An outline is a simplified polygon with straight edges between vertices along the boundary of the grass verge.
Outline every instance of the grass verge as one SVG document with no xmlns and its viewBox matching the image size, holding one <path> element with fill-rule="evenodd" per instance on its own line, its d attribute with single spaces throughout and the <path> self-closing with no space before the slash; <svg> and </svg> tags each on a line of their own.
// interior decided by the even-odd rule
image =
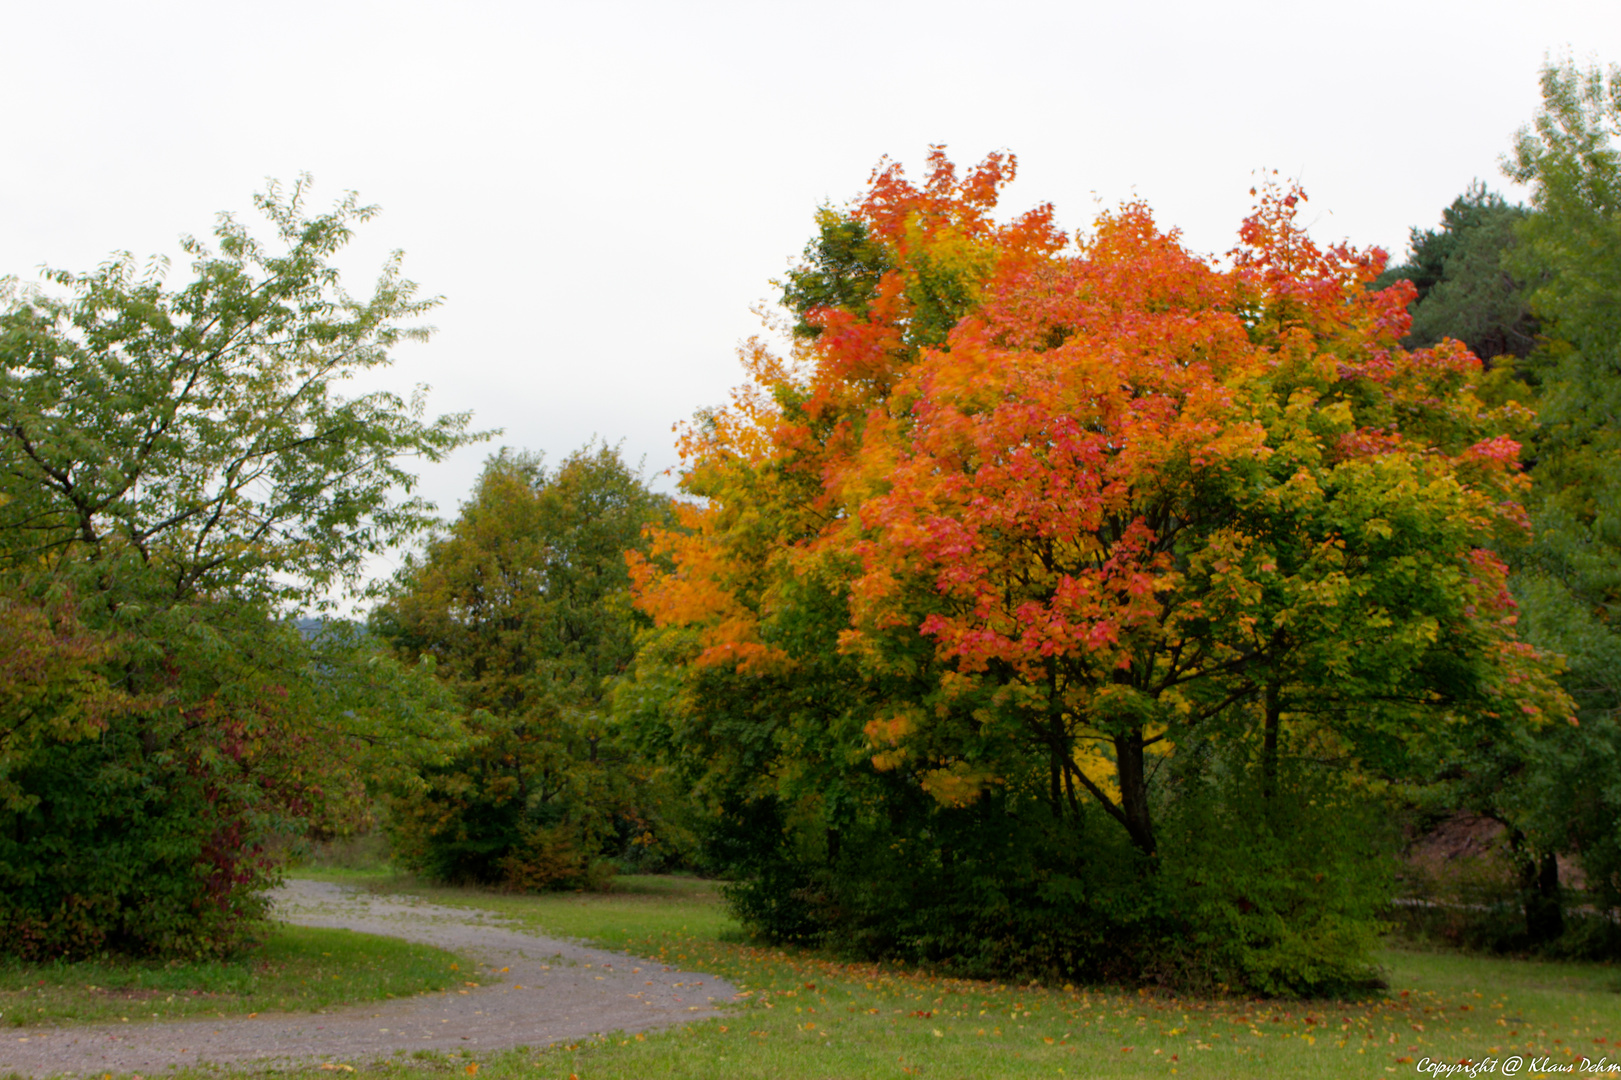
<svg viewBox="0 0 1621 1080">
<path fill-rule="evenodd" d="M 226 960 L 191 962 L 92 961 L 36 964 L 0 963 L 0 1024 L 11 1026 L 241 1014 L 274 1011 L 312 1011 L 350 1003 L 406 996 L 447 987 L 458 963 L 462 972 L 474 969 L 471 961 L 434 947 L 351 931 L 273 925 L 258 945 Z"/>
<path fill-rule="evenodd" d="M 584 1080 L 842 1080 L 918 1076 L 961 1080 L 1078 1077 L 1300 1078 L 1306 1080 L 1417 1075 L 1424 1062 L 1476 1061 L 1521 1058 L 1518 1077 L 1580 1074 L 1580 1058 L 1615 1061 L 1621 1030 L 1621 1000 L 1614 968 L 1393 950 L 1381 956 L 1392 988 L 1387 996 L 1358 1002 L 1279 1002 L 1197 999 L 1103 987 L 1049 987 L 957 979 L 885 965 L 845 963 L 795 950 L 760 947 L 744 942 L 710 884 L 681 878 L 619 878 L 614 893 L 523 896 L 422 886 L 404 878 L 331 872 L 322 877 L 383 891 L 409 892 L 442 904 L 495 911 L 534 929 L 729 978 L 746 992 L 727 1017 L 644 1035 L 615 1034 L 562 1046 L 445 1054 L 419 1051 L 380 1062 L 327 1063 L 301 1073 L 240 1071 L 231 1076 L 326 1077 L 351 1070 L 356 1077 Z"/>
<path fill-rule="evenodd" d="M 618 1035 L 561 1047 L 402 1058 L 359 1068 L 357 1075 L 388 1077 L 460 1076 L 605 1080 L 746 1078 L 753 1080 L 815 1080 L 918 1076 L 949 1078 L 1097 1077 L 1326 1078 L 1415 1075 L 1424 1059 L 1451 1063 L 1522 1057 L 1521 1076 L 1558 1076 L 1584 1056 L 1601 1061 L 1621 1034 L 1621 997 L 1612 968 L 1393 950 L 1381 957 L 1393 989 L 1385 996 L 1360 1002 L 1272 1002 L 1196 999 L 1099 987 L 1048 987 L 956 979 L 889 966 L 844 963 L 794 950 L 757 947 L 744 942 L 710 885 L 688 879 L 621 877 L 614 893 L 511 896 L 355 876 L 350 883 L 385 891 L 408 891 L 442 904 L 494 910 L 538 931 L 588 939 L 596 944 L 727 977 L 747 994 L 729 1017 L 643 1036 Z"/>
</svg>

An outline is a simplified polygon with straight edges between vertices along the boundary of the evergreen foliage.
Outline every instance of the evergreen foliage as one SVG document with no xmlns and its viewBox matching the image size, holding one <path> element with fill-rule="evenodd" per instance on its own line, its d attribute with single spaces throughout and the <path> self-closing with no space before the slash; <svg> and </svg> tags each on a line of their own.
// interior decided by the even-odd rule
<svg viewBox="0 0 1621 1080">
<path fill-rule="evenodd" d="M 1517 272 L 1513 256 L 1527 209 L 1510 204 L 1477 180 L 1443 212 L 1440 229 L 1411 229 L 1408 262 L 1385 270 L 1376 283 L 1382 288 L 1400 280 L 1410 280 L 1418 292 L 1410 307 L 1412 327 L 1404 342 L 1409 347 L 1429 347 L 1449 338 L 1462 341 L 1478 356 L 1489 362 L 1505 356 L 1524 358 L 1536 343 L 1537 323 L 1531 312 L 1524 280 Z"/>
</svg>

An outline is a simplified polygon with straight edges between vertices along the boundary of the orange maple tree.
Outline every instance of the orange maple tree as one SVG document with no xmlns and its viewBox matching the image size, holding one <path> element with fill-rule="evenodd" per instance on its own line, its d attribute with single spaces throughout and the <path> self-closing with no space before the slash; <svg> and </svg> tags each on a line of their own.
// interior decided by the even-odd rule
<svg viewBox="0 0 1621 1080">
<path fill-rule="evenodd" d="M 1139 202 L 1102 215 L 1090 234 L 1071 240 L 1046 205 L 1004 224 L 992 216 L 1015 159 L 996 154 L 962 177 L 937 147 L 921 187 L 887 164 L 848 212 L 823 211 L 820 236 L 784 291 L 799 320 L 786 360 L 756 341 L 744 353 L 752 384 L 683 432 L 684 490 L 699 498 L 634 567 L 638 603 L 660 626 L 693 635 L 682 669 L 693 679 L 724 669 L 733 696 L 803 677 L 842 683 L 808 723 L 827 730 L 779 740 L 787 757 L 833 731 L 826 767 L 902 775 L 946 806 L 968 805 L 993 787 L 1040 782 L 1054 817 L 1100 806 L 1147 856 L 1157 851 L 1152 794 L 1155 771 L 1182 746 L 1216 738 L 1254 753 L 1260 800 L 1274 796 L 1280 755 L 1293 745 L 1339 761 L 1393 760 L 1452 726 L 1566 712 L 1537 655 L 1516 640 L 1514 607 L 1493 545 L 1524 525 L 1515 407 L 1490 408 L 1477 391 L 1482 365 L 1458 343 L 1403 350 L 1409 285 L 1372 291 L 1384 252 L 1315 244 L 1295 220 L 1303 192 L 1268 184 L 1225 261 L 1194 255 Z M 839 603 L 807 603 L 808 589 Z"/>
</svg>

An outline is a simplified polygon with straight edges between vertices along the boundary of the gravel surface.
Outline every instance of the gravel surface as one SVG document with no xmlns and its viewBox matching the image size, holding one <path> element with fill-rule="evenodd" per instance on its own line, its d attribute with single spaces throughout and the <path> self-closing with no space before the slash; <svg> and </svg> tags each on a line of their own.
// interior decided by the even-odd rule
<svg viewBox="0 0 1621 1080">
<path fill-rule="evenodd" d="M 375 896 L 328 883 L 293 881 L 276 894 L 277 917 L 298 925 L 346 928 L 440 946 L 477 959 L 494 969 L 508 968 L 500 984 L 463 988 L 315 1013 L 48 1028 L 0 1028 L 0 1071 L 26 1076 L 159 1070 L 178 1065 L 253 1061 L 262 1066 L 365 1061 L 416 1050 L 496 1050 L 521 1045 L 537 1047 L 617 1030 L 634 1032 L 709 1017 L 738 991 L 723 980 L 616 953 L 526 933 L 499 916 L 394 896 Z"/>
</svg>

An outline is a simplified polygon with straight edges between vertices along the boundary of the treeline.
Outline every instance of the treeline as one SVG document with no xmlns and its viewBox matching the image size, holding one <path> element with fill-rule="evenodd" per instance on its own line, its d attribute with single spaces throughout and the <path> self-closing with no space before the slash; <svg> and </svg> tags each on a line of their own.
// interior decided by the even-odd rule
<svg viewBox="0 0 1621 1080">
<path fill-rule="evenodd" d="M 1039 972 L 1288 994 L 1332 992 L 1375 981 L 1370 952 L 1389 910 L 1399 824 L 1468 811 L 1503 823 L 1518 876 L 1516 944 L 1614 950 L 1611 920 L 1568 918 L 1556 860 L 1578 859 L 1598 913 L 1621 907 L 1618 696 L 1621 478 L 1621 168 L 1608 134 L 1621 115 L 1621 76 L 1562 65 L 1544 72 L 1544 110 L 1515 143 L 1508 170 L 1534 193 L 1526 208 L 1473 184 L 1392 268 L 1380 251 L 1316 244 L 1295 221 L 1305 192 L 1267 183 L 1224 261 L 1196 255 L 1134 202 L 1070 236 L 1046 205 L 1005 222 L 995 212 L 1015 161 L 996 154 L 964 175 L 937 149 L 921 184 L 885 165 L 858 201 L 819 211 L 812 241 L 782 284 L 786 356 L 757 341 L 743 351 L 750 383 L 682 432 L 681 498 L 658 496 L 614 448 L 594 443 L 555 465 L 509 450 L 491 457 L 469 501 L 377 590 L 367 623 L 300 635 L 288 618 L 429 525 L 402 464 L 467 442 L 466 417 L 424 421 L 420 401 L 331 394 L 342 374 L 379 364 L 424 306 L 392 267 L 369 302 L 344 298 L 328 262 L 363 207 L 306 216 L 301 191 L 262 200 L 284 246 L 266 252 L 229 219 L 177 292 L 121 263 L 8 296 L 5 317 L 4 605 L 0 947 L 25 955 L 226 949 L 257 914 L 279 850 L 368 827 L 386 828 L 398 859 L 431 877 L 525 889 L 599 886 L 617 869 L 688 867 L 726 876 L 733 909 L 764 937 L 978 972 Z"/>
</svg>

